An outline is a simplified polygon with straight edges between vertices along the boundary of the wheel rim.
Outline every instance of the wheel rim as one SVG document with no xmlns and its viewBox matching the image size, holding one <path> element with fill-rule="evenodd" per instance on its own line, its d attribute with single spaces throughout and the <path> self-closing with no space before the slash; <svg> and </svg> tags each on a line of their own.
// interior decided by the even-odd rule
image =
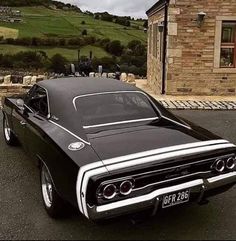
<svg viewBox="0 0 236 241">
<path fill-rule="evenodd" d="M 10 141 L 10 134 L 11 130 L 10 130 L 8 122 L 6 118 L 5 117 L 4 126 L 4 131 L 5 137 L 7 141 Z"/>
<path fill-rule="evenodd" d="M 46 206 L 49 208 L 52 206 L 52 200 L 53 202 L 52 196 L 53 186 L 51 178 L 49 173 L 46 167 L 43 165 L 41 173 L 42 192 L 44 201 Z"/>
</svg>

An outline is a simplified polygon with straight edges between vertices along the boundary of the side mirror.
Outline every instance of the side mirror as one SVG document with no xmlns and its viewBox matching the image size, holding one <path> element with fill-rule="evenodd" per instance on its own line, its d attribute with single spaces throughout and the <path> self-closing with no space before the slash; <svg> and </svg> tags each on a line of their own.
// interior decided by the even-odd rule
<svg viewBox="0 0 236 241">
<path fill-rule="evenodd" d="M 17 107 L 19 107 L 22 111 L 24 108 L 24 100 L 22 99 L 17 99 L 16 103 Z"/>
</svg>

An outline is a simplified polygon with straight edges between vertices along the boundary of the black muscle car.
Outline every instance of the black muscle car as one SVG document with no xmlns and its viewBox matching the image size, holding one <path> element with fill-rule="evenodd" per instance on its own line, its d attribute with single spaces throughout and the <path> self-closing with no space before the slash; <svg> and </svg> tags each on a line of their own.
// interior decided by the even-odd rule
<svg viewBox="0 0 236 241">
<path fill-rule="evenodd" d="M 10 145 L 21 144 L 34 160 L 38 162 L 40 168 L 41 186 L 43 199 L 46 210 L 51 217 L 59 217 L 67 204 L 77 207 L 81 213 L 89 219 L 95 220 L 102 219 L 144 211 L 150 211 L 154 215 L 158 210 L 189 202 L 204 203 L 208 197 L 226 191 L 236 183 L 236 146 L 198 126 L 175 116 L 167 110 L 148 94 L 135 87 L 123 83 L 117 80 L 100 78 L 67 78 L 42 81 L 33 86 L 27 94 L 4 99 L 3 104 L 4 123 L 3 124 L 5 140 Z"/>
</svg>

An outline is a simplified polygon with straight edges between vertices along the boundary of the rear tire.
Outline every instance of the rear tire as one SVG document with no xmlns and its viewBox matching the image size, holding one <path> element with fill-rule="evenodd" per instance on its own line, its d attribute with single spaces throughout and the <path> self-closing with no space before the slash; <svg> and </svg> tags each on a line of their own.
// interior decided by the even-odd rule
<svg viewBox="0 0 236 241">
<path fill-rule="evenodd" d="M 6 143 L 11 146 L 15 146 L 18 145 L 18 141 L 16 137 L 13 133 L 9 125 L 7 117 L 4 114 L 3 121 L 3 130 L 4 138 Z"/>
<path fill-rule="evenodd" d="M 44 206 L 46 210 L 46 211 L 50 217 L 55 219 L 63 217 L 66 215 L 67 205 L 65 201 L 59 196 L 56 190 L 50 173 L 47 167 L 43 164 L 42 163 L 40 170 L 40 178 L 42 195 Z"/>
</svg>

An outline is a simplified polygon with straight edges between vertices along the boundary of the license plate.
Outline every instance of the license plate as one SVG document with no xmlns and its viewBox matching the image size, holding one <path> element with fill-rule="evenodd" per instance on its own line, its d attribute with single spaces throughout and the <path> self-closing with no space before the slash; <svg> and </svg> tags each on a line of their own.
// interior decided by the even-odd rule
<svg viewBox="0 0 236 241">
<path fill-rule="evenodd" d="M 184 203 L 189 202 L 190 194 L 190 190 L 185 190 L 181 191 L 170 194 L 163 196 L 162 207 L 162 208 L 166 208 L 177 205 Z"/>
</svg>

